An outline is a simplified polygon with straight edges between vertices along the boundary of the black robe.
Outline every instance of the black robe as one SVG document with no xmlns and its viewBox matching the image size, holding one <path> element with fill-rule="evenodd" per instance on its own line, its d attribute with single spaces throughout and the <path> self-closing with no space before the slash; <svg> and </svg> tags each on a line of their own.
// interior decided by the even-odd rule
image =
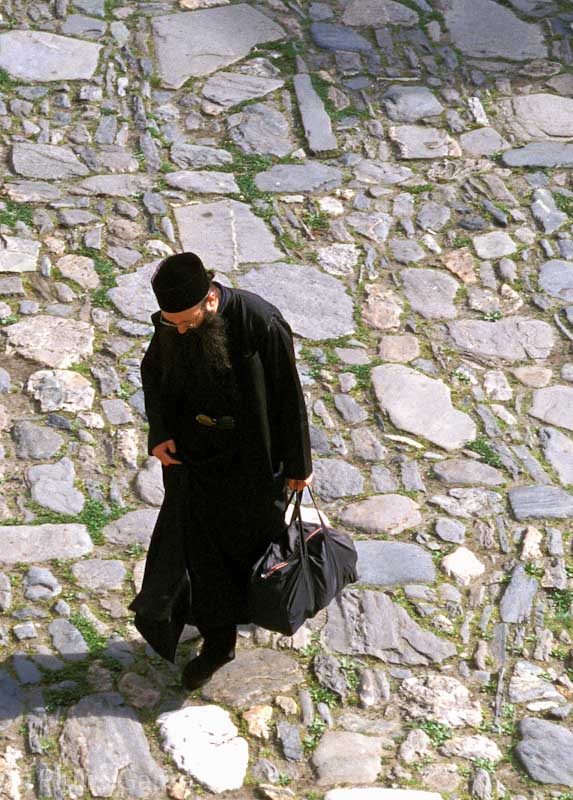
<svg viewBox="0 0 573 800">
<path fill-rule="evenodd" d="M 165 496 L 150 542 L 142 587 L 128 608 L 136 612 L 135 625 L 154 650 L 170 661 L 174 661 L 177 643 L 186 622 L 203 628 L 250 621 L 244 601 L 249 570 L 271 541 L 281 535 L 284 525 L 286 478 L 305 479 L 312 470 L 307 414 L 295 362 L 291 329 L 277 308 L 251 292 L 226 288 L 226 303 L 220 312 L 225 322 L 236 392 L 208 393 L 198 380 L 185 395 L 169 381 L 166 366 L 169 343 L 180 334 L 161 325 L 158 312 L 151 317 L 156 329 L 140 366 L 149 428 L 148 452 L 164 440 L 175 439 L 178 454 L 186 459 L 184 465 L 163 467 Z M 205 428 L 194 421 L 199 412 L 216 418 L 225 413 L 234 417 L 237 425 L 230 431 Z"/>
</svg>

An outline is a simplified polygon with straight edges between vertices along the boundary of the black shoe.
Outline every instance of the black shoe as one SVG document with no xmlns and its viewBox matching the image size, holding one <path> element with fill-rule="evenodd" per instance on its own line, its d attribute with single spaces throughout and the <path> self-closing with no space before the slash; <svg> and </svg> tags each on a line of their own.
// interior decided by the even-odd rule
<svg viewBox="0 0 573 800">
<path fill-rule="evenodd" d="M 184 687 L 192 691 L 206 684 L 218 669 L 235 658 L 236 628 L 232 626 L 204 632 L 204 643 L 200 654 L 186 664 L 183 670 L 181 681 Z"/>
</svg>

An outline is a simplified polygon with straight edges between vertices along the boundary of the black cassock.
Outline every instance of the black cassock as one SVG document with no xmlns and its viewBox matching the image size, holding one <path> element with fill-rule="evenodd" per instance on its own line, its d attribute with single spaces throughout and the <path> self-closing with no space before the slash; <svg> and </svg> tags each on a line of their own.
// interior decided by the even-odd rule
<svg viewBox="0 0 573 800">
<path fill-rule="evenodd" d="M 156 328 L 140 367 L 149 427 L 148 452 L 164 440 L 176 440 L 176 458 L 184 457 L 184 465 L 163 467 L 164 499 L 150 542 L 142 587 L 128 608 L 136 612 L 135 625 L 158 654 L 173 662 L 181 631 L 186 623 L 207 627 L 249 622 L 244 593 L 252 565 L 284 528 L 286 478 L 306 479 L 312 469 L 307 414 L 296 368 L 290 327 L 277 308 L 251 292 L 224 287 L 224 302 L 218 312 L 224 320 L 233 372 L 214 389 L 198 363 L 196 371 L 191 364 L 184 385 L 170 379 L 167 366 L 177 332 L 160 324 L 158 312 L 151 317 Z M 236 421 L 233 429 L 208 428 L 195 420 L 199 413 L 214 419 L 229 415 Z"/>
</svg>

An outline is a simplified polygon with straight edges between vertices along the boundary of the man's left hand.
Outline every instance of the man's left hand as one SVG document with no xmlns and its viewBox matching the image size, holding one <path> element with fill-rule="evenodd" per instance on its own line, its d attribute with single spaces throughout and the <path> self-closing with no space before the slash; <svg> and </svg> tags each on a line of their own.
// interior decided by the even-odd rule
<svg viewBox="0 0 573 800">
<path fill-rule="evenodd" d="M 307 478 L 303 479 L 287 479 L 288 489 L 292 491 L 302 491 L 306 487 L 310 485 L 313 479 L 313 472 Z"/>
</svg>

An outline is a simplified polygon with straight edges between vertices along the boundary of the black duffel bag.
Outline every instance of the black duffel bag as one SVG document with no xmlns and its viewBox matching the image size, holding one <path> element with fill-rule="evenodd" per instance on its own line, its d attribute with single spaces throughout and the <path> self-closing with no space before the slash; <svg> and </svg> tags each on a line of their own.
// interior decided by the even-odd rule
<svg viewBox="0 0 573 800">
<path fill-rule="evenodd" d="M 248 589 L 248 603 L 251 620 L 261 627 L 290 636 L 309 618 L 328 605 L 344 586 L 357 580 L 356 564 L 357 553 L 351 538 L 345 533 L 326 527 L 311 493 L 320 524 L 302 522 L 301 511 L 302 492 L 292 492 L 289 505 L 296 493 L 294 509 L 290 525 L 286 528 L 280 541 L 272 543 L 253 567 Z"/>
</svg>

